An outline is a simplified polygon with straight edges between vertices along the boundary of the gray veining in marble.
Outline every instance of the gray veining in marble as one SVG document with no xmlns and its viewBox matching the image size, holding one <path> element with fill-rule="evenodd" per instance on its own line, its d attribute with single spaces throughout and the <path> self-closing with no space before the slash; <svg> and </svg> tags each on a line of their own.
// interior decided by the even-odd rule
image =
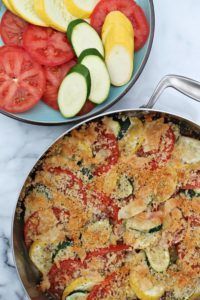
<svg viewBox="0 0 200 300">
<path fill-rule="evenodd" d="M 17 197 L 21 187 L 28 173 L 37 159 L 52 141 L 60 135 L 68 127 L 36 127 L 20 123 L 4 116 L 0 114 L 0 299 L 5 300 L 12 300 L 27 299 L 18 279 L 14 266 L 11 249 L 11 220 Z M 199 16 L 200 8 L 200 0 L 155 0 L 156 24 L 155 40 L 150 58 L 142 75 L 136 84 L 120 103 L 114 106 L 115 109 L 124 108 L 134 108 L 144 104 L 152 93 L 154 88 L 163 75 L 170 73 L 175 73 L 193 78 L 200 81 L 200 20 Z M 182 115 L 200 124 L 200 105 L 180 94 L 175 91 L 167 90 L 155 107 Z"/>
</svg>

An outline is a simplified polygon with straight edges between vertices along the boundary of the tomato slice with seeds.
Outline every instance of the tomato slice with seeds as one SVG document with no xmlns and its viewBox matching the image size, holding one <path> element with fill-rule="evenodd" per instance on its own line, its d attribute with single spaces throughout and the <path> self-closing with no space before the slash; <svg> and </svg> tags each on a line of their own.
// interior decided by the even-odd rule
<svg viewBox="0 0 200 300">
<path fill-rule="evenodd" d="M 49 66 L 56 66 L 61 65 L 73 59 L 75 55 L 71 46 L 69 43 L 65 34 L 57 31 L 50 28 L 46 28 L 33 25 L 29 25 L 25 31 L 23 35 L 23 46 L 36 61 L 42 65 Z"/>
<path fill-rule="evenodd" d="M 192 170 L 190 177 L 190 178 L 186 185 L 181 188 L 187 190 L 193 189 L 197 189 L 200 188 L 200 170 L 196 171 L 197 172 L 193 171 Z"/>
<path fill-rule="evenodd" d="M 91 24 L 100 35 L 101 33 L 102 27 L 104 23 L 106 16 L 112 11 L 119 11 L 126 15 L 128 17 L 132 24 L 134 29 L 135 39 L 135 51 L 137 51 L 143 47 L 148 38 L 149 34 L 149 25 L 146 17 L 141 7 L 133 0 L 101 0 L 96 6 L 91 16 Z"/>
<path fill-rule="evenodd" d="M 86 269 L 87 267 L 87 261 L 94 257 L 98 257 L 99 256 L 103 257 L 110 253 L 116 253 L 120 254 L 124 251 L 127 251 L 131 249 L 131 247 L 123 244 L 124 245 L 112 245 L 109 247 L 96 250 L 87 254 L 87 255 L 83 262 L 79 259 L 68 259 L 61 261 L 58 263 L 54 263 L 48 275 L 49 280 L 51 285 L 50 290 L 53 293 L 58 296 L 60 296 L 69 281 L 72 280 L 75 273 L 79 272 L 80 269 Z"/>
<path fill-rule="evenodd" d="M 105 297 L 108 296 L 113 284 L 113 282 L 115 282 L 118 276 L 119 275 L 115 272 L 114 272 L 109 275 L 99 284 L 94 286 L 92 290 L 86 299 L 89 300 L 95 300 L 107 298 Z"/>
<path fill-rule="evenodd" d="M 24 228 L 24 237 L 25 243 L 28 248 L 30 247 L 33 241 L 33 239 L 32 237 L 37 234 L 38 234 L 38 228 L 40 220 L 39 218 L 39 214 L 40 213 L 36 212 L 29 217 L 25 223 Z"/>
<path fill-rule="evenodd" d="M 52 209 L 55 216 L 58 221 L 62 223 L 68 222 L 70 214 L 68 210 L 64 209 L 61 209 L 57 207 L 53 207 Z"/>
<path fill-rule="evenodd" d="M 114 134 L 105 132 L 106 131 L 100 131 L 98 135 L 98 137 L 97 141 L 93 146 L 94 153 L 96 153 L 96 154 L 102 150 L 105 150 L 110 152 L 110 153 L 105 160 L 105 163 L 97 167 L 93 175 L 100 176 L 103 174 L 108 172 L 112 166 L 116 164 L 118 160 L 119 156 L 119 149 L 117 140 Z"/>
<path fill-rule="evenodd" d="M 79 193 L 81 199 L 86 206 L 87 201 L 87 197 L 85 188 L 81 179 L 80 179 L 72 172 L 66 169 L 63 169 L 59 167 L 54 167 L 56 168 L 51 167 L 46 169 L 52 174 L 59 175 L 66 175 L 67 177 L 65 180 L 65 185 L 64 190 L 62 189 L 61 191 L 65 193 L 67 189 L 71 189 L 75 187 L 77 184 L 78 189 L 78 193 Z"/>
<path fill-rule="evenodd" d="M 28 25 L 28 23 L 19 17 L 7 10 L 4 14 L 1 21 L 1 36 L 3 41 L 6 45 L 15 46 L 22 46 L 23 44 L 23 34 L 26 29 Z"/>
<path fill-rule="evenodd" d="M 51 286 L 49 291 L 59 297 L 62 295 L 64 289 L 69 282 L 73 279 L 74 273 L 78 271 L 82 268 L 84 268 L 84 263 L 80 261 L 82 260 L 76 259 L 69 259 L 61 261 L 60 260 L 59 264 L 54 263 L 48 275 L 49 281 L 51 285 Z"/>
<path fill-rule="evenodd" d="M 118 217 L 119 207 L 114 203 L 113 199 L 112 199 L 102 192 L 93 191 L 88 198 L 87 202 L 90 202 L 93 206 L 98 208 L 100 212 L 104 213 L 106 216 L 110 218 L 114 221 L 118 221 Z"/>
<path fill-rule="evenodd" d="M 105 256 L 110 253 L 119 253 L 119 252 L 131 250 L 131 247 L 127 245 L 123 244 L 118 244 L 120 245 L 110 245 L 109 247 L 103 248 L 98 249 L 87 254 L 86 259 L 84 260 L 88 261 L 87 260 L 92 258 L 95 257 L 101 256 Z"/>
<path fill-rule="evenodd" d="M 76 64 L 76 60 L 72 60 L 60 66 L 48 67 L 49 66 L 44 67 L 44 71 L 46 78 L 46 86 L 42 99 L 45 103 L 51 107 L 56 110 L 59 110 L 58 104 L 57 102 L 58 98 L 58 94 L 59 88 L 64 78 L 72 67 Z"/>
<path fill-rule="evenodd" d="M 0 108 L 6 111 L 13 113 L 19 113 L 24 112 L 32 108 L 38 103 L 41 98 L 44 91 L 46 81 L 42 67 L 37 63 L 33 61 L 29 54 L 25 52 L 22 48 L 9 46 L 3 48 L 0 52 Z"/>
<path fill-rule="evenodd" d="M 150 163 L 150 167 L 153 171 L 154 170 L 158 168 L 164 164 L 170 159 L 172 152 L 174 148 L 175 142 L 175 136 L 173 131 L 171 127 L 170 127 L 165 134 L 165 135 L 161 137 L 159 148 L 158 150 L 148 151 L 150 152 L 144 152 L 143 147 L 142 147 L 138 150 L 137 155 L 144 157 L 152 156 L 152 159 Z"/>
<path fill-rule="evenodd" d="M 80 112 L 79 111 L 78 116 L 86 115 L 87 114 L 95 108 L 96 106 L 95 104 L 88 100 L 87 100 Z"/>
</svg>

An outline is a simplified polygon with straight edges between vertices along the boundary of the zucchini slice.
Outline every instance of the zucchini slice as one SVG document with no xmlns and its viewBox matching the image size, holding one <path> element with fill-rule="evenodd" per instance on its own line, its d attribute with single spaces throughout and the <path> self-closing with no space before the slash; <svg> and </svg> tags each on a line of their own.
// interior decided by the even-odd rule
<svg viewBox="0 0 200 300">
<path fill-rule="evenodd" d="M 192 163 L 196 163 L 200 162 L 200 141 L 189 137 L 181 136 L 178 141 L 177 146 L 178 150 L 180 153 L 180 157 L 184 163 L 188 163 L 188 164 Z"/>
<path fill-rule="evenodd" d="M 133 194 L 134 189 L 133 186 L 132 182 L 131 181 L 126 175 L 127 174 L 124 174 L 118 179 L 117 184 L 117 195 L 119 199 L 123 199 L 128 197 Z"/>
<path fill-rule="evenodd" d="M 117 138 L 121 130 L 120 122 L 118 121 L 116 121 L 111 118 L 110 118 L 106 120 L 106 125 L 112 132 Z"/>
<path fill-rule="evenodd" d="M 132 201 L 131 201 L 125 206 L 120 209 L 118 214 L 118 218 L 121 219 L 128 219 L 137 215 L 141 213 L 146 210 L 147 207 L 152 201 L 153 200 L 151 196 L 149 196 L 145 199 L 136 199 Z"/>
<path fill-rule="evenodd" d="M 124 119 L 124 117 L 114 116 L 113 119 L 114 121 L 118 122 L 120 127 L 120 131 L 118 133 L 118 140 L 121 140 L 126 134 L 128 130 L 131 125 L 131 122 L 129 117 L 125 117 Z"/>
<path fill-rule="evenodd" d="M 96 31 L 85 21 L 81 19 L 79 19 L 72 21 L 69 25 L 67 31 L 67 36 L 72 45 L 73 48 L 78 58 L 82 52 L 87 49 L 94 48 L 98 50 L 103 57 L 104 55 L 104 48 L 101 39 Z"/>
<path fill-rule="evenodd" d="M 180 193 L 183 194 L 188 198 L 192 200 L 194 197 L 200 197 L 200 189 L 191 189 L 189 190 L 181 190 Z"/>
<path fill-rule="evenodd" d="M 78 297 L 80 293 L 81 298 L 80 299 L 86 299 L 87 297 L 88 292 L 90 292 L 93 287 L 100 282 L 100 278 L 92 277 L 94 278 L 88 277 L 79 277 L 70 283 L 65 289 L 62 296 L 62 300 L 77 299 L 79 299 Z M 85 295 L 85 298 L 84 297 Z"/>
<path fill-rule="evenodd" d="M 148 232 L 150 233 L 158 231 L 162 228 L 162 223 L 161 218 L 157 215 L 152 215 L 152 213 L 149 213 L 145 212 L 140 214 L 139 214 L 134 217 L 130 219 L 126 222 L 126 227 L 127 229 L 131 229 L 143 232 Z"/>
<path fill-rule="evenodd" d="M 58 97 L 58 102 L 59 108 L 61 112 L 64 117 L 69 118 L 74 116 L 77 115 L 82 108 L 86 101 L 90 93 L 91 87 L 91 80 L 89 70 L 84 66 L 79 64 L 74 67 L 71 70 L 65 78 L 62 83 L 59 90 Z"/>
<path fill-rule="evenodd" d="M 63 242 L 62 242 L 58 244 L 56 248 L 54 250 L 52 254 L 52 263 L 53 263 L 55 259 L 59 254 L 60 252 L 73 244 L 72 241 L 68 240 Z"/>
<path fill-rule="evenodd" d="M 170 263 L 170 256 L 168 248 L 167 248 L 160 246 L 156 246 L 154 247 L 148 248 L 145 250 L 148 261 L 149 262 L 151 267 L 157 272 L 162 272 L 166 271 Z"/>
<path fill-rule="evenodd" d="M 110 86 L 111 86 L 109 74 L 106 66 L 102 56 L 98 50 L 94 49 L 85 49 L 81 54 L 79 58 L 79 63 L 87 67 L 90 72 L 91 80 L 91 91 L 89 96 L 89 100 L 96 104 L 100 104 L 105 101 L 108 97 L 110 90 Z"/>
<path fill-rule="evenodd" d="M 83 291 L 77 291 L 68 296 L 62 299 L 65 300 L 79 300 L 83 299 L 83 300 L 87 299 L 88 293 Z"/>
</svg>

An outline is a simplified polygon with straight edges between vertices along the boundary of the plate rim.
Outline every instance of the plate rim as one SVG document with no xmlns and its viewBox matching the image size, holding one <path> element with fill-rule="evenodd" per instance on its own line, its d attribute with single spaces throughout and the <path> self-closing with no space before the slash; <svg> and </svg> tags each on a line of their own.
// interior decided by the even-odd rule
<svg viewBox="0 0 200 300">
<path fill-rule="evenodd" d="M 126 95 L 137 81 L 142 73 L 146 65 L 150 55 L 152 49 L 155 33 L 155 13 L 154 0 L 149 0 L 150 6 L 150 25 L 151 23 L 149 42 L 147 49 L 147 51 L 144 57 L 141 65 L 136 74 L 134 79 L 133 80 L 121 94 L 112 102 L 99 109 L 97 112 L 91 112 L 87 114 L 82 116 L 78 116 L 70 119 L 66 119 L 65 121 L 56 121 L 50 122 L 40 121 L 36 121 L 25 119 L 27 118 L 20 117 L 11 113 L 1 110 L 0 111 L 1 114 L 18 121 L 24 123 L 33 125 L 52 126 L 60 126 L 70 124 L 76 122 L 82 121 L 100 114 L 116 104 L 118 102 Z"/>
</svg>

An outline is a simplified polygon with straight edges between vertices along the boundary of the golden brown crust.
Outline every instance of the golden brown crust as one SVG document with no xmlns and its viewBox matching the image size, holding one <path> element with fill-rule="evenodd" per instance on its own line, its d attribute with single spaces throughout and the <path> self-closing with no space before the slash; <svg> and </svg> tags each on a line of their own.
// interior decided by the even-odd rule
<svg viewBox="0 0 200 300">
<path fill-rule="evenodd" d="M 98 123 L 91 123 L 71 132 L 69 136 L 64 137 L 54 145 L 43 160 L 35 175 L 34 181 L 29 179 L 22 195 L 26 209 L 25 214 L 25 224 L 37 212 L 39 220 L 37 229 L 28 228 L 32 241 L 42 241 L 59 244 L 69 240 L 73 243 L 58 254 L 54 261 L 58 265 L 65 259 L 80 259 L 84 261 L 89 253 L 98 249 L 125 244 L 130 245 L 133 249 L 120 255 L 112 252 L 103 256 L 90 257 L 87 263 L 87 268 L 83 268 L 73 275 L 73 280 L 77 276 L 85 276 L 90 275 L 99 276 L 104 280 L 111 272 L 121 272 L 120 281 L 114 283 L 110 293 L 106 299 L 137 299 L 128 282 L 129 272 L 134 270 L 141 279 L 163 287 L 165 291 L 172 294 L 174 299 L 180 300 L 189 295 L 199 285 L 200 271 L 200 196 L 199 187 L 190 188 L 199 181 L 200 167 L 200 157 L 198 162 L 188 164 L 184 162 L 180 147 L 174 136 L 173 131 L 178 126 L 167 122 L 162 118 L 152 120 L 153 116 L 147 115 L 144 121 L 131 118 L 131 126 L 120 141 L 115 137 L 110 126 L 110 118 L 106 117 Z M 176 248 L 177 258 L 161 273 L 157 272 L 148 266 L 144 253 L 146 249 L 159 244 L 169 249 Z M 134 218 L 134 224 L 140 225 L 146 223 L 147 229 L 151 224 L 155 224 L 152 232 L 147 230 L 142 226 L 140 231 L 127 225 L 130 218 Z M 113 141 L 102 140 L 105 132 L 112 136 L 116 143 L 113 147 Z M 43 290 L 48 289 L 51 284 L 47 276 L 43 281 Z M 96 174 L 94 170 L 106 164 L 106 171 Z M 165 137 L 170 128 L 172 137 Z M 161 160 L 161 164 L 155 164 L 154 159 Z M 127 152 L 131 144 L 132 150 Z M 121 216 L 117 221 L 116 215 Z"/>
</svg>

